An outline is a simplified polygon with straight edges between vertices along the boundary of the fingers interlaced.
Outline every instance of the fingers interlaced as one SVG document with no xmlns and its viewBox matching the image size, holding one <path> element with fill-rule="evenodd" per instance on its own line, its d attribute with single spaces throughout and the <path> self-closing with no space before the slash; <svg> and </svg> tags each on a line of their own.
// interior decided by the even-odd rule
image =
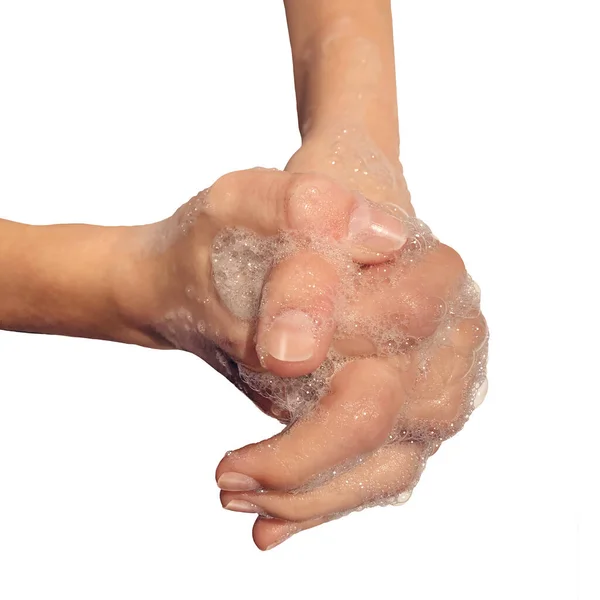
<svg viewBox="0 0 600 600">
<path fill-rule="evenodd" d="M 255 365 L 257 355 L 263 367 L 280 376 L 293 377 L 308 374 L 319 366 L 327 354 L 335 330 L 334 315 L 340 278 L 348 278 L 348 273 L 359 272 L 352 262 L 358 260 L 365 264 L 378 264 L 388 259 L 403 248 L 407 240 L 408 230 L 405 213 L 385 209 L 368 201 L 359 194 L 345 189 L 326 177 L 314 174 L 295 175 L 263 168 L 229 174 L 220 178 L 203 198 L 202 212 L 208 217 L 214 240 L 211 250 L 212 278 L 216 294 L 235 319 L 257 324 L 256 354 L 236 356 L 246 364 Z M 231 344 L 235 348 L 245 347 L 240 339 Z"/>
<path fill-rule="evenodd" d="M 460 429 L 487 389 L 484 378 L 487 327 L 475 301 L 457 297 L 460 282 L 467 278 L 461 256 L 416 226 L 417 220 L 367 200 L 320 175 L 297 175 L 260 169 L 232 174 L 216 182 L 209 192 L 205 211 L 223 231 L 245 231 L 244 247 L 219 256 L 222 264 L 238 263 L 233 278 L 213 264 L 214 283 L 224 305 L 257 336 L 252 341 L 251 371 L 259 361 L 272 383 L 273 374 L 284 382 L 271 397 L 276 410 L 289 409 L 286 378 L 303 377 L 320 385 L 314 407 L 309 412 L 290 414 L 291 425 L 278 435 L 229 454 L 220 463 L 216 473 L 223 506 L 230 510 L 260 514 L 253 531 L 256 544 L 264 549 L 296 533 L 363 506 L 389 502 L 412 491 L 427 459 L 442 442 Z M 329 361 L 336 375 L 326 381 L 310 378 Z M 253 371 L 251 388 L 258 394 L 269 395 L 259 373 Z M 477 308 L 472 314 L 462 308 L 471 302 Z M 260 285 L 250 285 L 244 277 L 254 277 Z M 212 249 L 223 248 L 221 236 Z M 276 241 L 267 246 L 253 239 Z M 253 289 L 250 303 L 247 289 Z"/>
<path fill-rule="evenodd" d="M 229 510 L 258 513 L 275 519 L 258 519 L 254 532 L 258 546 L 265 548 L 278 539 L 320 524 L 344 512 L 375 502 L 386 502 L 411 489 L 425 460 L 439 446 L 439 441 L 457 432 L 471 408 L 468 403 L 476 376 L 474 365 L 487 340 L 487 329 L 482 316 L 469 319 L 459 319 L 439 333 L 438 340 L 426 350 L 416 349 L 407 364 L 395 359 L 371 358 L 351 362 L 334 377 L 329 392 L 314 409 L 283 432 L 268 440 L 243 448 L 222 459 L 217 471 L 218 484 L 223 488 L 222 503 Z M 247 475 L 252 482 L 236 486 L 235 473 Z M 420 469 L 414 468 L 417 457 Z"/>
<path fill-rule="evenodd" d="M 358 458 L 378 448 L 387 442 L 396 422 L 404 397 L 399 376 L 386 362 L 373 359 L 353 362 L 334 378 L 330 391 L 319 403 L 317 407 L 295 423 L 291 428 L 265 441 L 248 446 L 224 458 L 217 469 L 217 479 L 222 486 L 228 474 L 232 472 L 246 474 L 268 489 L 288 490 L 298 488 L 307 484 L 316 476 L 329 470 L 346 461 Z"/>
</svg>

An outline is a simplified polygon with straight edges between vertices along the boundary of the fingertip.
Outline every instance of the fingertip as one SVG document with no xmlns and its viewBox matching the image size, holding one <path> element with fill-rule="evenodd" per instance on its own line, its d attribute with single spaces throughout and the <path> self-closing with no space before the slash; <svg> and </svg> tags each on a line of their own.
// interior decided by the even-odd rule
<svg viewBox="0 0 600 600">
<path fill-rule="evenodd" d="M 239 450 L 226 453 L 217 466 L 215 474 L 215 481 L 220 490 L 227 492 L 239 492 L 254 491 L 262 488 L 262 484 L 255 477 L 244 458 L 245 454 Z"/>
<path fill-rule="evenodd" d="M 291 537 L 295 531 L 294 525 L 288 521 L 275 518 L 267 518 L 260 516 L 255 520 L 252 531 L 253 540 L 256 546 L 262 551 L 267 551 L 271 550 Z"/>
</svg>

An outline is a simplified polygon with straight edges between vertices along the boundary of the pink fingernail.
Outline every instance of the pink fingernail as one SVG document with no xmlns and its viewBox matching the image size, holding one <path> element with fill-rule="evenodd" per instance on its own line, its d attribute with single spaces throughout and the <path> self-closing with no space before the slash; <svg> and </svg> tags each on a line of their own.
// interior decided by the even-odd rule
<svg viewBox="0 0 600 600">
<path fill-rule="evenodd" d="M 219 477 L 217 484 L 220 489 L 228 491 L 250 491 L 259 489 L 261 486 L 258 481 L 246 475 L 234 472 L 226 472 Z"/>
<path fill-rule="evenodd" d="M 301 311 L 291 310 L 275 318 L 266 336 L 265 345 L 266 352 L 277 360 L 289 362 L 301 362 L 311 358 L 315 350 L 316 342 L 313 330 L 314 322 L 310 316 Z"/>
<path fill-rule="evenodd" d="M 246 501 L 234 499 L 228 502 L 224 507 L 226 509 L 231 511 L 249 513 L 258 513 L 262 510 L 258 506 Z"/>
<path fill-rule="evenodd" d="M 406 242 L 407 236 L 405 225 L 401 219 L 369 202 L 361 194 L 356 194 L 357 205 L 350 217 L 348 228 L 348 239 L 355 244 L 378 253 L 387 253 L 396 251 L 402 248 Z"/>
</svg>

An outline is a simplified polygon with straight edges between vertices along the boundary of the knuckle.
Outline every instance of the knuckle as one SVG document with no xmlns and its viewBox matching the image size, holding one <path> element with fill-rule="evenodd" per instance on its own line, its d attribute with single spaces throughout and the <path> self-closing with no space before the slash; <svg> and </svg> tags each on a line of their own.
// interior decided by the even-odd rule
<svg viewBox="0 0 600 600">
<path fill-rule="evenodd" d="M 210 189 L 211 194 L 218 197 L 230 194 L 236 190 L 239 179 L 239 174 L 236 172 L 230 172 L 219 177 L 213 184 Z"/>
<path fill-rule="evenodd" d="M 270 275 L 267 296 L 282 305 L 294 305 L 311 307 L 311 312 L 328 314 L 332 312 L 339 281 L 334 266 L 317 254 L 313 252 L 303 250 L 285 259 L 273 267 Z"/>
<path fill-rule="evenodd" d="M 355 413 L 349 429 L 353 443 L 357 449 L 363 452 L 378 448 L 386 442 L 393 427 L 393 422 L 389 415 L 380 410 L 380 406 L 374 406 L 375 403 L 369 402 L 364 404 Z"/>
<path fill-rule="evenodd" d="M 447 387 L 433 399 L 421 404 L 418 410 L 414 412 L 408 426 L 419 438 L 442 441 L 449 438 L 459 431 L 462 426 L 465 413 L 465 406 L 462 385 Z"/>
<path fill-rule="evenodd" d="M 449 387 L 440 394 L 435 404 L 431 421 L 432 426 L 436 424 L 443 427 L 448 427 L 458 419 L 463 412 L 463 400 L 462 385 Z"/>
<path fill-rule="evenodd" d="M 412 397 L 407 409 L 408 429 L 418 432 L 426 437 L 441 438 L 445 439 L 457 432 L 466 413 L 466 401 L 468 389 L 471 378 L 468 373 L 473 358 L 458 355 L 453 348 L 447 348 L 437 354 L 437 366 L 428 371 L 425 379 L 418 381 L 412 391 Z"/>
<path fill-rule="evenodd" d="M 406 323 L 406 332 L 410 337 L 422 338 L 431 336 L 436 330 L 446 312 L 446 303 L 441 299 L 436 297 L 428 296 L 422 293 L 417 293 L 405 296 L 403 304 L 403 310 L 400 316 Z"/>
<path fill-rule="evenodd" d="M 452 345 L 456 352 L 462 355 L 471 354 L 481 348 L 487 339 L 488 335 L 488 331 L 486 319 L 480 314 L 473 318 L 464 319 L 453 325 L 449 324 L 442 332 L 444 341 Z"/>
</svg>

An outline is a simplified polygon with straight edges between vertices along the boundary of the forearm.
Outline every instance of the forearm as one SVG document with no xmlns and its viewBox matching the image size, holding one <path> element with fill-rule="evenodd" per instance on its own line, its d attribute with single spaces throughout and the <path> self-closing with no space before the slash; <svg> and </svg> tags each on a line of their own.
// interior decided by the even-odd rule
<svg viewBox="0 0 600 600">
<path fill-rule="evenodd" d="M 399 144 L 396 87 L 390 0 L 285 0 L 285 4 L 292 50 L 300 130 L 303 137 L 322 135 L 333 126 L 359 128 L 364 131 L 390 160 L 397 160 Z"/>
<path fill-rule="evenodd" d="M 135 276 L 128 254 L 123 250 L 134 228 L 67 225 L 34 226 L 0 220 L 0 329 L 95 338 L 150 345 L 150 341 L 129 322 L 123 302 L 124 284 Z"/>
</svg>

